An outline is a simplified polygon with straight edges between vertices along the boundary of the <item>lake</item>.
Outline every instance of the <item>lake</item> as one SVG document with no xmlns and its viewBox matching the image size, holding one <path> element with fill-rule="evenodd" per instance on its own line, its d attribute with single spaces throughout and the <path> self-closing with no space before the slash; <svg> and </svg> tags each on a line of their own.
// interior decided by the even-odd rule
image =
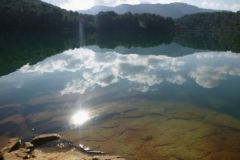
<svg viewBox="0 0 240 160">
<path fill-rule="evenodd" d="M 113 154 L 117 154 L 132 160 L 160 160 L 176 160 L 209 159 L 214 160 L 227 159 L 236 160 L 240 159 L 240 40 L 239 35 L 229 35 L 210 33 L 189 33 L 173 35 L 164 35 L 153 33 L 137 33 L 110 32 L 108 33 L 89 34 L 81 33 L 27 33 L 3 34 L 0 39 L 0 140 L 4 140 L 10 137 L 18 136 L 28 138 L 38 134 L 56 132 L 61 134 L 66 139 L 77 145 L 82 144 L 98 150 Z"/>
</svg>

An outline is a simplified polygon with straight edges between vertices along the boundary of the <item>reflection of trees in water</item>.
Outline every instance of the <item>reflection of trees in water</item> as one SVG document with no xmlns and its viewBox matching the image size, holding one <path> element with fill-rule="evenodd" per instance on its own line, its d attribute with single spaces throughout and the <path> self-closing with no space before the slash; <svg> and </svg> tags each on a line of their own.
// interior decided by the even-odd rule
<svg viewBox="0 0 240 160">
<path fill-rule="evenodd" d="M 141 32 L 128 32 L 120 33 L 118 32 L 90 34 L 84 36 L 79 33 L 64 33 L 58 32 L 54 33 L 50 32 L 36 33 L 13 33 L 5 34 L 1 35 L 0 42 L 0 52 L 1 50 L 0 61 L 1 65 L 0 70 L 0 75 L 4 75 L 12 72 L 24 65 L 28 63 L 34 64 L 48 57 L 62 52 L 71 48 L 75 48 L 80 46 L 89 45 L 97 45 L 103 48 L 114 48 L 120 45 L 127 47 L 135 46 L 144 47 L 156 46 L 163 43 L 170 43 L 173 37 L 169 35 L 164 35 L 151 33 L 147 32 L 139 33 Z"/>
<path fill-rule="evenodd" d="M 165 34 L 153 32 L 137 32 L 139 31 L 133 32 L 134 31 L 128 32 L 122 32 L 114 31 L 112 32 L 102 32 L 90 34 L 87 35 L 87 45 L 96 44 L 101 48 L 107 48 L 112 49 L 118 46 L 123 46 L 127 48 L 134 47 L 144 47 L 142 48 L 157 46 L 164 43 L 167 44 L 171 43 L 173 39 L 174 34 Z"/>
<path fill-rule="evenodd" d="M 112 49 L 118 46 L 123 46 L 128 48 L 133 47 L 152 47 L 163 44 L 168 44 L 172 42 L 175 42 L 181 45 L 186 47 L 204 50 L 225 51 L 230 51 L 238 53 L 240 52 L 240 34 L 227 34 L 209 32 L 204 33 L 200 32 L 190 32 L 175 34 L 164 34 L 153 32 L 100 32 L 102 33 L 86 34 L 86 45 L 97 44 L 101 48 L 108 48 Z"/>
<path fill-rule="evenodd" d="M 187 32 L 189 33 L 184 33 L 178 34 L 174 37 L 174 41 L 178 43 L 183 46 L 191 47 L 191 48 L 207 50 L 222 51 L 230 51 L 238 53 L 240 53 L 240 34 L 231 33 L 233 34 L 227 33 L 219 33 L 208 32 L 204 33 L 200 32 Z"/>
<path fill-rule="evenodd" d="M 27 63 L 34 64 L 52 55 L 60 53 L 71 48 L 76 48 L 80 46 L 97 45 L 101 48 L 105 48 L 114 49 L 115 47 L 122 46 L 127 48 L 134 47 L 140 47 L 145 48 L 157 46 L 163 44 L 168 44 L 172 42 L 175 42 L 183 46 L 199 49 L 208 50 L 214 50 L 223 51 L 230 50 L 234 52 L 240 53 L 240 36 L 237 35 L 209 33 L 185 33 L 173 35 L 174 34 L 164 34 L 153 32 L 123 32 L 113 31 L 111 32 L 104 32 L 92 33 L 84 34 L 84 32 L 78 33 L 58 33 L 47 32 L 41 33 L 28 33 L 2 34 L 0 40 L 0 53 L 1 51 L 0 60 L 1 65 L 0 70 L 0 75 L 8 74 L 14 71 Z"/>
<path fill-rule="evenodd" d="M 38 32 L 39 33 L 33 32 L 35 33 L 17 33 L 1 34 L 0 43 L 0 53 L 1 51 L 0 60 L 1 65 L 0 70 L 0 75 L 8 74 L 14 71 L 20 67 L 28 63 L 30 64 L 34 64 L 44 59 L 49 56 L 62 52 L 65 50 L 78 47 L 79 45 L 78 35 L 73 33 L 69 34 L 62 33 Z"/>
</svg>

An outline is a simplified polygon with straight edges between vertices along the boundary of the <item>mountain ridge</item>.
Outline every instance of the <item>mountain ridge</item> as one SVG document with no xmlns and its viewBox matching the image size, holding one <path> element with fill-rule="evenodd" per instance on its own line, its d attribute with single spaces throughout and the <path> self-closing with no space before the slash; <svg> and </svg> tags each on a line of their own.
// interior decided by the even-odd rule
<svg viewBox="0 0 240 160">
<path fill-rule="evenodd" d="M 134 5 L 128 4 L 123 4 L 113 7 L 101 5 L 97 6 L 95 6 L 87 10 L 82 10 L 78 12 L 85 14 L 95 15 L 102 11 L 104 12 L 109 11 L 113 11 L 117 13 L 118 14 L 123 14 L 127 12 L 130 12 L 134 14 L 137 13 L 141 14 L 144 13 L 149 13 L 159 15 L 165 17 L 177 18 L 181 17 L 185 15 L 197 13 L 210 12 L 216 12 L 219 10 L 206 9 L 200 8 L 186 3 L 174 2 L 176 3 L 163 4 L 159 3 L 153 4 L 138 4 Z"/>
</svg>

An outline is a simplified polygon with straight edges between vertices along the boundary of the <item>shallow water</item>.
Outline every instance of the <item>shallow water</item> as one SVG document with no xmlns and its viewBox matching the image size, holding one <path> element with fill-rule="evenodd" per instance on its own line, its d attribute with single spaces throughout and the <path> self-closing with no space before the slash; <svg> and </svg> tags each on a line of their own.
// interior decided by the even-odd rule
<svg viewBox="0 0 240 160">
<path fill-rule="evenodd" d="M 228 49 L 220 47 L 199 47 L 187 46 L 185 41 L 180 41 L 178 37 L 173 40 L 163 40 L 159 38 L 152 40 L 150 36 L 143 46 L 142 41 L 131 40 L 130 46 L 126 46 L 122 43 L 117 41 L 110 47 L 102 47 L 116 41 L 110 40 L 103 45 L 98 43 L 82 41 L 82 37 L 78 38 L 60 39 L 53 42 L 58 46 L 66 46 L 60 48 L 41 40 L 36 41 L 36 47 L 27 41 L 14 49 L 14 45 L 10 48 L 6 47 L 2 55 L 6 60 L 17 55 L 24 55 L 22 59 L 17 56 L 14 67 L 5 69 L 0 78 L 0 136 L 5 137 L 20 136 L 27 138 L 39 133 L 59 132 L 67 139 L 72 141 L 76 144 L 84 144 L 96 149 L 105 151 L 114 154 L 119 154 L 130 159 L 206 159 L 240 159 L 240 111 L 239 107 L 240 101 L 240 54 L 236 52 L 239 46 Z M 32 56 L 37 58 L 37 62 L 31 60 Z M 31 49 L 25 46 L 31 44 Z"/>
</svg>

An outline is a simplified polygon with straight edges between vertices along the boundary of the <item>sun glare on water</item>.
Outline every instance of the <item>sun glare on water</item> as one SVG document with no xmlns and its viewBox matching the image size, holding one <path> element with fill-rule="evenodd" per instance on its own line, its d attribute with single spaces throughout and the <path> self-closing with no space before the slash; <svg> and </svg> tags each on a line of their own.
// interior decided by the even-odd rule
<svg viewBox="0 0 240 160">
<path fill-rule="evenodd" d="M 89 112 L 85 111 L 80 111 L 78 112 L 72 116 L 71 121 L 72 124 L 78 126 L 82 125 L 91 119 Z"/>
</svg>

